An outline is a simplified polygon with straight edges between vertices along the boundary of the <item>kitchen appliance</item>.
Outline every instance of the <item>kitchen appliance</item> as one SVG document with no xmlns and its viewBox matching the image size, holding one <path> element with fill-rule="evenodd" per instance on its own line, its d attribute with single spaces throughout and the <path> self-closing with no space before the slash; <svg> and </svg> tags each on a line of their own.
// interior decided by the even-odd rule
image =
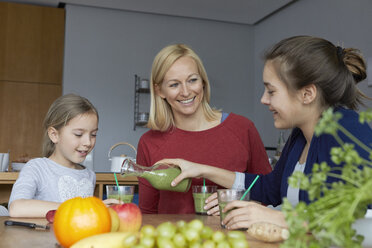
<svg viewBox="0 0 372 248">
<path fill-rule="evenodd" d="M 127 158 L 135 162 L 136 160 L 136 152 L 137 154 L 136 148 L 132 145 L 126 142 L 120 142 L 116 144 L 115 144 L 110 148 L 108 153 L 108 157 L 111 162 L 111 166 L 110 168 L 111 172 L 115 172 L 120 173 L 121 169 L 121 167 L 125 159 Z M 132 157 L 127 156 L 126 154 L 122 154 L 119 156 L 117 156 L 111 157 L 111 154 L 112 150 L 121 145 L 126 145 L 130 147 L 134 150 L 135 154 L 134 158 Z"/>
</svg>

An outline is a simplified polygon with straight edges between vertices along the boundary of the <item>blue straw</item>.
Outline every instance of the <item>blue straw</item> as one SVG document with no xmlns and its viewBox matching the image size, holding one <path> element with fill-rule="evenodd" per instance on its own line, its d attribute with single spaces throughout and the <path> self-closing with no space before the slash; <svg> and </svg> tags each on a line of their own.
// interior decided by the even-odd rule
<svg viewBox="0 0 372 248">
<path fill-rule="evenodd" d="M 247 194 L 253 186 L 258 179 L 259 177 L 259 175 L 256 176 L 256 177 L 248 188 L 240 199 L 241 200 L 243 200 Z"/>
</svg>

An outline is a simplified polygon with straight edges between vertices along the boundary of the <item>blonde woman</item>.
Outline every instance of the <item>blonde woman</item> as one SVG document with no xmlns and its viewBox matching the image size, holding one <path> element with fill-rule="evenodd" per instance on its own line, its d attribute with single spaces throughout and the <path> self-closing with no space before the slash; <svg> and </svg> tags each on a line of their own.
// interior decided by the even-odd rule
<svg viewBox="0 0 372 248">
<path fill-rule="evenodd" d="M 151 81 L 151 106 L 148 126 L 151 130 L 144 134 L 141 138 L 138 145 L 137 162 L 142 165 L 149 166 L 164 158 L 183 158 L 197 163 L 212 164 L 216 167 L 232 171 L 265 174 L 271 171 L 266 152 L 259 135 L 253 123 L 247 118 L 231 113 L 225 113 L 212 108 L 209 104 L 210 100 L 210 86 L 206 71 L 198 55 L 188 46 L 181 44 L 175 44 L 163 48 L 155 57 L 152 68 Z M 194 213 L 193 199 L 191 190 L 184 193 L 165 191 L 159 191 L 154 188 L 144 179 L 139 179 L 139 205 L 143 213 Z M 217 206 L 206 206 L 209 210 L 208 215 L 219 211 Z M 192 181 L 192 185 L 203 185 L 203 179 L 199 178 Z M 206 181 L 207 185 L 215 185 L 210 181 Z"/>
</svg>

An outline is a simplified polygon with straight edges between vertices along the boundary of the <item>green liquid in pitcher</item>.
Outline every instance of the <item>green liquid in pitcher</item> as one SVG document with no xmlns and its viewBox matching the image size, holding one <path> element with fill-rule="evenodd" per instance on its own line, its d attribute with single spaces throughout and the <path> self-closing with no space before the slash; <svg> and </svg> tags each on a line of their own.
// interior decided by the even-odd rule
<svg viewBox="0 0 372 248">
<path fill-rule="evenodd" d="M 106 198 L 110 199 L 114 199 L 123 201 L 125 203 L 131 203 L 133 199 L 133 195 L 108 195 L 108 197 Z"/>
<path fill-rule="evenodd" d="M 212 193 L 193 193 L 194 203 L 195 208 L 195 212 L 198 214 L 207 214 L 207 210 L 204 209 L 205 201 Z"/>
<path fill-rule="evenodd" d="M 183 180 L 176 186 L 175 187 L 171 186 L 171 182 L 182 172 L 179 168 L 168 168 L 166 169 L 162 169 L 149 171 L 145 171 L 142 175 L 138 175 L 143 178 L 144 178 L 149 181 L 150 184 L 155 188 L 161 190 L 166 190 L 180 192 L 186 192 L 189 190 L 191 183 L 191 179 L 187 178 Z"/>
</svg>

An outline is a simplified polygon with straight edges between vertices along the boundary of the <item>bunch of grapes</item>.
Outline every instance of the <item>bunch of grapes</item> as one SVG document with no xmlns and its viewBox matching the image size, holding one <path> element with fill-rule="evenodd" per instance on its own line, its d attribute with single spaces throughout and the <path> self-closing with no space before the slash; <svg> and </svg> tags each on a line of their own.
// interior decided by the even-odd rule
<svg viewBox="0 0 372 248">
<path fill-rule="evenodd" d="M 202 221 L 195 219 L 188 223 L 182 220 L 174 224 L 170 222 L 161 223 L 157 228 L 151 225 L 146 225 L 142 227 L 139 233 L 132 234 L 126 237 L 124 241 L 124 247 L 127 248 L 131 247 L 136 248 L 213 248 L 248 248 L 249 246 L 244 232 L 240 231 L 230 231 L 226 234 L 221 231 L 213 231 L 209 226 L 205 226 Z"/>
</svg>

